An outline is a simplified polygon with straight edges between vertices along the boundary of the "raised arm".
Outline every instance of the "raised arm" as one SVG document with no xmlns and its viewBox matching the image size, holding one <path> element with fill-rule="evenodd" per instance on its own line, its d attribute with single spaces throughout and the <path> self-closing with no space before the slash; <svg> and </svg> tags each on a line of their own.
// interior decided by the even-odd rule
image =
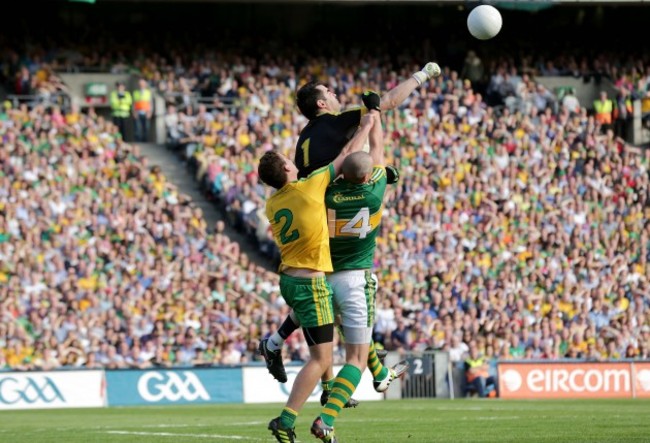
<svg viewBox="0 0 650 443">
<path fill-rule="evenodd" d="M 340 173 L 343 161 L 347 155 L 353 152 L 360 151 L 363 149 L 365 143 L 368 138 L 371 129 L 377 118 L 372 115 L 377 113 L 371 113 L 364 115 L 361 119 L 359 127 L 353 136 L 344 147 L 336 158 L 332 162 L 336 176 Z"/>
<path fill-rule="evenodd" d="M 385 166 L 384 152 L 385 154 L 384 144 L 383 131 L 379 112 L 373 112 L 369 113 L 376 118 L 369 135 L 369 141 L 370 149 L 369 153 L 373 161 L 373 166 L 379 165 L 381 166 Z"/>
<path fill-rule="evenodd" d="M 407 80 L 399 84 L 394 88 L 384 94 L 381 98 L 380 109 L 385 110 L 393 109 L 402 104 L 411 93 L 419 86 L 431 78 L 438 77 L 441 73 L 440 67 L 436 63 L 430 62 L 425 65 L 421 71 L 416 72 Z"/>
</svg>

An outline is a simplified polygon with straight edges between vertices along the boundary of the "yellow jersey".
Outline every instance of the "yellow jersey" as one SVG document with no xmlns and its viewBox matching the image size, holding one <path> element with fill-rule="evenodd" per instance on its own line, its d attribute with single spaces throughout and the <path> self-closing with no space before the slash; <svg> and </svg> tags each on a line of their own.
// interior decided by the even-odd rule
<svg viewBox="0 0 650 443">
<path fill-rule="evenodd" d="M 333 165 L 329 165 L 316 170 L 307 177 L 293 182 L 288 183 L 269 198 L 266 204 L 266 215 L 271 225 L 274 239 L 280 250 L 281 258 L 280 272 L 288 267 L 308 269 L 317 271 L 328 272 L 333 271 L 330 253 L 327 214 L 325 203 L 325 193 L 328 186 L 336 177 Z"/>
</svg>

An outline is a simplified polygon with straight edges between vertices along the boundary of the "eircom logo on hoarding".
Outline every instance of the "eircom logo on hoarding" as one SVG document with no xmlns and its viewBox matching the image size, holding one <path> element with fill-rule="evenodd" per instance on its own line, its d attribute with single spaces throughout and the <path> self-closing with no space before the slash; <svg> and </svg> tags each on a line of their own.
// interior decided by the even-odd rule
<svg viewBox="0 0 650 443">
<path fill-rule="evenodd" d="M 615 398 L 650 397 L 650 364 L 620 362 L 622 363 L 502 363 L 498 364 L 499 386 L 499 397 L 504 398 L 520 399 L 541 398 Z"/>
</svg>

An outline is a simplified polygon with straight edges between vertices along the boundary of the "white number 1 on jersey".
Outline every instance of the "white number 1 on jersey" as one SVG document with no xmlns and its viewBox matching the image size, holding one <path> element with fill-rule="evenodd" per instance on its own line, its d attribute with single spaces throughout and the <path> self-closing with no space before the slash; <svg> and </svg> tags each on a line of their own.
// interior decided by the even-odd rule
<svg viewBox="0 0 650 443">
<path fill-rule="evenodd" d="M 356 235 L 361 239 L 363 239 L 372 231 L 372 227 L 370 225 L 370 216 L 368 207 L 360 208 L 360 211 L 340 229 L 340 233 Z"/>
</svg>

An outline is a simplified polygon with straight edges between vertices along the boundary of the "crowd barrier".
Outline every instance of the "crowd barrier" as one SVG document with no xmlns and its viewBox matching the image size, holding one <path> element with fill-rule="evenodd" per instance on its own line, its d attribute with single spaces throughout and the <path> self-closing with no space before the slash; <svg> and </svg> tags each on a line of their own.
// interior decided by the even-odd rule
<svg viewBox="0 0 650 443">
<path fill-rule="evenodd" d="M 68 370 L 35 372 L 0 372 L 0 410 L 20 409 L 69 408 L 84 408 L 114 406 L 237 403 L 285 403 L 300 366 L 287 365 L 288 383 L 281 384 L 273 380 L 265 367 L 256 366 L 242 367 L 180 368 L 161 368 L 141 370 Z M 370 373 L 366 370 L 359 388 L 354 397 L 364 401 L 383 399 L 383 395 L 374 391 Z M 320 401 L 321 388 L 319 384 L 307 401 Z"/>
<path fill-rule="evenodd" d="M 507 399 L 550 399 L 569 398 L 573 399 L 588 398 L 650 398 L 650 363 L 640 362 L 504 362 L 498 364 L 499 397 Z"/>
<path fill-rule="evenodd" d="M 123 406 L 238 403 L 285 403 L 300 367 L 295 365 L 287 366 L 288 383 L 284 384 L 274 382 L 264 366 L 250 366 L 242 367 L 176 368 L 158 368 L 142 370 L 71 370 L 20 372 L 0 372 L 0 410 L 18 409 L 83 408 Z M 499 362 L 497 368 L 500 398 L 511 399 L 600 398 L 650 398 L 650 362 Z M 385 396 L 374 391 L 370 371 L 365 371 L 354 397 L 363 401 L 383 400 Z M 415 364 L 413 371 L 408 373 L 406 386 L 392 388 L 390 398 L 409 397 L 408 380 L 419 375 Z M 445 368 L 436 368 L 431 361 L 431 384 L 437 378 L 432 375 L 441 371 L 440 378 L 448 375 Z M 320 401 L 321 388 L 318 384 L 308 400 L 312 402 Z M 335 373 L 341 368 L 336 365 Z"/>
</svg>

